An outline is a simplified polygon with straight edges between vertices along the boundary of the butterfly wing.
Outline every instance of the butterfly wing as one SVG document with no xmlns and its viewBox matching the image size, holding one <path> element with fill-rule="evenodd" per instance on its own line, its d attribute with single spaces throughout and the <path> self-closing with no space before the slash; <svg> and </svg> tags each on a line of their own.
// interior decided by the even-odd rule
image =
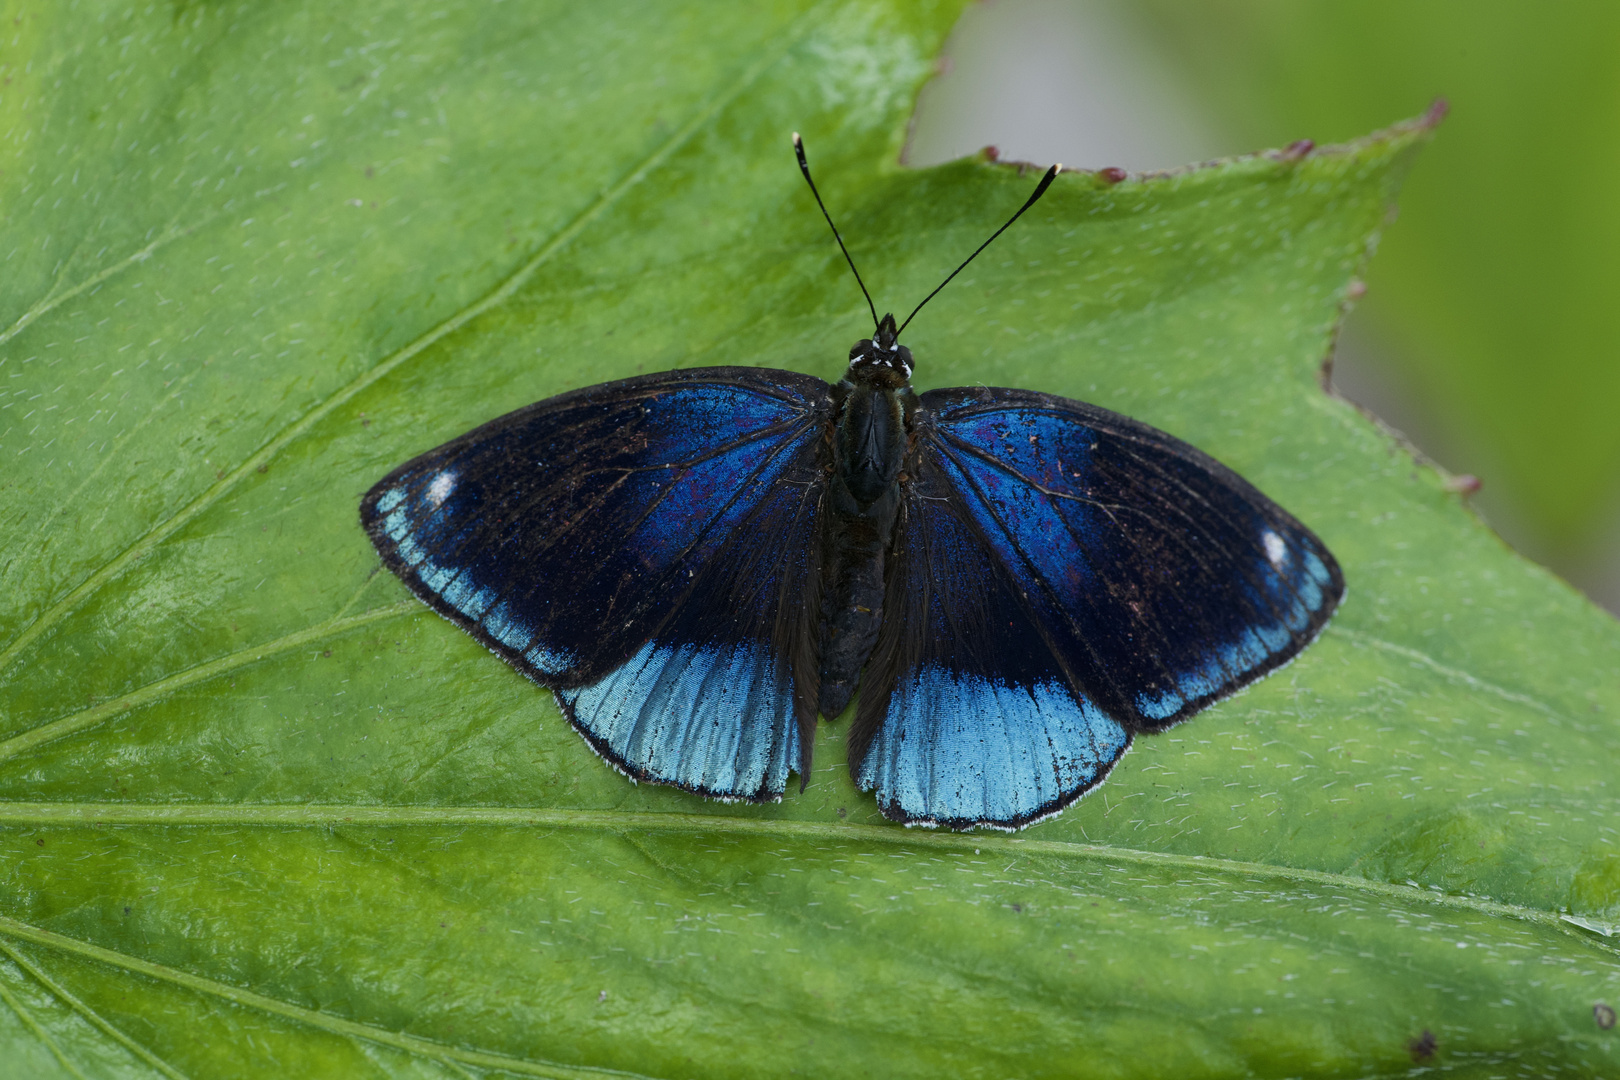
<svg viewBox="0 0 1620 1080">
<path fill-rule="evenodd" d="M 819 521 L 829 451 L 830 386 L 812 377 L 751 367 L 676 371 L 595 386 L 531 405 L 487 424 L 398 468 L 374 487 L 362 502 L 361 519 L 386 564 L 415 594 L 536 682 L 554 689 L 568 719 L 597 751 L 632 778 L 671 784 L 711 797 L 759 800 L 781 795 L 789 769 L 807 765 L 817 650 Z"/>
<path fill-rule="evenodd" d="M 885 620 L 851 736 L 851 757 L 859 784 L 877 790 L 884 812 L 900 820 L 941 825 L 1017 827 L 1059 810 L 1102 779 L 1136 732 L 1162 730 L 1289 661 L 1317 635 L 1343 595 L 1343 577 L 1327 548 L 1311 532 L 1228 468 L 1163 432 L 1105 410 L 1039 393 L 964 387 L 923 394 Z"/>
</svg>

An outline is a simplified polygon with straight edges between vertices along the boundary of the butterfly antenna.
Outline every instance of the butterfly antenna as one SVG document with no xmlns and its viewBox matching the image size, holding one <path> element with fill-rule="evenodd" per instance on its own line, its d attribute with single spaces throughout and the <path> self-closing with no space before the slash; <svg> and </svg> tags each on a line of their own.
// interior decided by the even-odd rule
<svg viewBox="0 0 1620 1080">
<path fill-rule="evenodd" d="M 869 305 L 875 326 L 879 324 L 872 299 L 848 251 L 821 198 L 811 175 L 801 137 L 796 131 L 792 137 L 798 163 L 816 201 L 851 269 Z"/>
<path fill-rule="evenodd" d="M 1054 164 L 1046 172 L 1033 193 L 1017 212 L 982 244 L 914 309 L 896 333 L 896 338 L 928 301 L 940 292 L 958 274 L 1037 201 L 1042 197 L 1062 168 L 1061 164 Z"/>
</svg>

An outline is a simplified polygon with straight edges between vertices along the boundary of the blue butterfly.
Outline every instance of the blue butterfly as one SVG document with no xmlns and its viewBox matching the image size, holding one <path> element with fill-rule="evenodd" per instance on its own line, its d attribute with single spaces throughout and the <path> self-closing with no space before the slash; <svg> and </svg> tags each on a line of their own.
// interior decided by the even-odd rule
<svg viewBox="0 0 1620 1080">
<path fill-rule="evenodd" d="M 1173 436 L 1102 408 L 1033 391 L 981 387 L 912 391 L 913 359 L 891 314 L 877 319 L 875 334 L 856 343 L 840 384 L 781 370 L 735 367 L 678 370 L 598 385 L 542 401 L 492 421 L 395 469 L 364 497 L 360 517 L 384 562 L 418 597 L 555 695 L 565 715 L 594 750 L 628 776 L 723 800 L 778 800 L 793 770 L 806 783 L 817 717 L 836 718 L 861 686 L 848 741 L 851 773 L 889 818 L 915 825 L 1016 829 L 1056 813 L 1103 780 L 1137 734 L 1162 731 L 1293 659 L 1319 633 L 1343 595 L 1342 571 L 1319 538 L 1236 474 Z M 1041 197 L 1059 170 L 1054 165 L 1022 208 L 940 287 Z M 798 164 L 826 216 L 796 134 Z"/>
</svg>

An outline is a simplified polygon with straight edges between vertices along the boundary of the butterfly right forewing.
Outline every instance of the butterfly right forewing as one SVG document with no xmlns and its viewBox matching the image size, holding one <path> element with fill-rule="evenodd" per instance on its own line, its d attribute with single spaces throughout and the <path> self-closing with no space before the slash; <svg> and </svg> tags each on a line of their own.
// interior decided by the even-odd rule
<svg viewBox="0 0 1620 1080">
<path fill-rule="evenodd" d="M 970 504 L 976 524 L 1011 573 L 1080 686 L 1135 731 L 1160 730 L 1289 661 L 1317 636 L 1343 596 L 1343 576 L 1327 547 L 1316 535 L 1240 476 L 1197 449 L 1148 425 L 1084 403 L 1022 390 L 970 388 L 928 392 L 922 399 L 932 419 L 932 444 L 953 487 Z"/>
<path fill-rule="evenodd" d="M 883 632 L 867 674 L 851 742 L 852 770 L 890 815 L 909 822 L 1017 827 L 1065 805 L 1105 775 L 1134 732 L 1160 730 L 1287 662 L 1319 633 L 1343 593 L 1342 577 L 1326 547 L 1309 530 L 1223 465 L 1161 431 L 1095 407 L 1027 391 L 968 387 L 922 394 Z"/>
</svg>

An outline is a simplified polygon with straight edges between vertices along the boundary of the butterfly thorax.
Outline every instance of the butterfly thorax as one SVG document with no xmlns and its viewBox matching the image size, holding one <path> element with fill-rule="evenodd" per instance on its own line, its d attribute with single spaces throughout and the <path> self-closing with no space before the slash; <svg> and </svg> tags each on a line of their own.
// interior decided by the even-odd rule
<svg viewBox="0 0 1620 1080">
<path fill-rule="evenodd" d="M 874 339 L 860 341 L 852 350 L 850 369 L 835 391 L 834 465 L 823 554 L 822 676 L 819 697 L 820 713 L 830 718 L 844 711 L 882 625 L 886 556 L 891 547 L 900 503 L 900 478 L 917 398 L 909 385 L 911 351 L 895 344 L 893 316 L 886 316 Z"/>
<path fill-rule="evenodd" d="M 917 398 L 908 385 L 913 363 L 910 350 L 897 344 L 894 315 L 886 314 L 872 339 L 862 339 L 851 348 L 849 370 L 834 392 L 837 401 L 835 470 L 844 492 L 854 504 L 849 508 L 863 510 L 881 500 L 894 487 L 906 446 L 906 427 Z"/>
</svg>

